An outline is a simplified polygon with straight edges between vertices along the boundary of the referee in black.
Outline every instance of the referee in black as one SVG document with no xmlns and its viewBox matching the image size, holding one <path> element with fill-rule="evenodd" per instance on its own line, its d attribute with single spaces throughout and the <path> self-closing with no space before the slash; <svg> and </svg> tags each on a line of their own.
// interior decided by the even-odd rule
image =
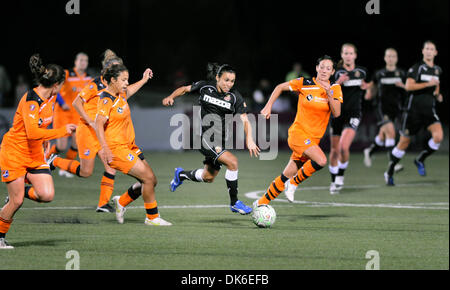
<svg viewBox="0 0 450 290">
<path fill-rule="evenodd" d="M 411 136 L 416 135 L 421 128 L 425 128 L 430 132 L 432 137 L 428 142 L 426 148 L 415 158 L 414 163 L 418 170 L 419 175 L 425 176 L 426 172 L 424 162 L 431 154 L 438 150 L 443 139 L 443 129 L 435 109 L 436 101 L 443 102 L 443 97 L 440 91 L 440 77 L 442 74 L 442 69 L 433 62 L 438 53 L 435 43 L 431 41 L 426 41 L 423 46 L 422 52 L 423 56 L 423 60 L 411 67 L 407 74 L 406 89 L 408 93 L 406 109 L 402 119 L 402 126 L 400 132 L 400 139 L 398 143 L 391 153 L 387 172 L 384 173 L 386 184 L 391 186 L 395 185 L 393 177 L 395 165 L 400 161 L 409 145 L 411 140 Z"/>
</svg>

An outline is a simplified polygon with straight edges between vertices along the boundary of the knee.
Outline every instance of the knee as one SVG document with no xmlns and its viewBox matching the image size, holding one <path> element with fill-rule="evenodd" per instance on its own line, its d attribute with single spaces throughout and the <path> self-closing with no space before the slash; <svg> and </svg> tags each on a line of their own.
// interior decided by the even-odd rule
<svg viewBox="0 0 450 290">
<path fill-rule="evenodd" d="M 443 140 L 443 132 L 439 132 L 435 134 L 433 134 L 432 138 L 434 142 L 435 143 L 440 144 Z"/>
<path fill-rule="evenodd" d="M 80 169 L 80 177 L 86 178 L 91 176 L 93 172 L 92 168 L 91 170 L 87 169 L 88 170 L 84 169 L 83 168 L 82 166 Z"/>
<path fill-rule="evenodd" d="M 203 177 L 203 181 L 206 183 L 212 183 L 214 181 L 215 177 L 211 175 L 207 175 Z"/>
<path fill-rule="evenodd" d="M 36 192 L 39 199 L 39 202 L 47 203 L 52 201 L 54 197 L 54 189 L 48 189 L 44 190 L 41 191 L 37 192 Z"/>
<path fill-rule="evenodd" d="M 153 186 L 154 188 L 157 184 L 157 179 L 155 175 L 152 173 L 150 172 L 146 174 L 142 181 L 143 184 L 147 184 Z"/>
<path fill-rule="evenodd" d="M 238 169 L 238 160 L 237 158 L 233 158 L 227 165 L 227 169 L 233 171 L 239 170 Z"/>
<path fill-rule="evenodd" d="M 327 164 L 327 158 L 325 157 L 321 157 L 323 158 L 320 158 L 314 162 L 318 165 L 318 166 L 322 168 L 326 166 Z"/>
</svg>

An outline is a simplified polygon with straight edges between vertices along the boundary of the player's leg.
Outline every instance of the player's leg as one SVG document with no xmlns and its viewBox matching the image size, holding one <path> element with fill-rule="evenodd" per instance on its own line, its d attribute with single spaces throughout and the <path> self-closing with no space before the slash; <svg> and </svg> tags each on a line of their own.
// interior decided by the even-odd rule
<svg viewBox="0 0 450 290">
<path fill-rule="evenodd" d="M 24 175 L 12 181 L 6 183 L 6 186 L 9 198 L 7 203 L 3 207 L 0 211 L 0 249 L 13 249 L 13 246 L 9 245 L 5 238 L 8 232 L 13 221 L 14 215 L 23 203 L 24 197 Z"/>
<path fill-rule="evenodd" d="M 400 161 L 403 157 L 411 141 L 410 137 L 408 136 L 401 135 L 399 141 L 392 151 L 390 151 L 388 167 L 387 171 L 384 174 L 385 180 L 387 185 L 391 186 L 395 185 L 394 183 L 393 176 L 395 171 L 395 167 Z"/>
<path fill-rule="evenodd" d="M 115 180 L 116 170 L 112 168 L 106 163 L 102 161 L 104 168 L 104 172 L 101 180 L 100 191 L 99 199 L 97 207 L 96 212 L 113 212 L 114 210 L 109 204 L 110 199 L 114 190 L 114 186 Z"/>
<path fill-rule="evenodd" d="M 71 136 L 71 142 L 70 146 L 67 151 L 66 154 L 66 159 L 70 159 L 72 160 L 76 159 L 78 152 L 76 140 L 76 133 L 74 132 Z"/>
<path fill-rule="evenodd" d="M 348 127 L 343 130 L 340 140 L 339 146 L 338 172 L 335 179 L 336 190 L 339 192 L 344 186 L 344 178 L 345 172 L 348 166 L 350 157 L 350 147 L 354 139 L 356 134 L 356 130 L 352 128 Z"/>
<path fill-rule="evenodd" d="M 52 201 L 55 193 L 53 180 L 49 169 L 38 169 L 29 171 L 26 175 L 26 178 L 32 186 L 25 186 L 25 192 L 24 196 L 27 198 L 38 202 L 47 203 Z"/>
<path fill-rule="evenodd" d="M 364 158 L 364 163 L 366 167 L 371 167 L 372 165 L 372 155 L 376 152 L 380 150 L 385 146 L 386 134 L 386 128 L 387 122 L 380 127 L 380 128 L 378 133 L 369 147 L 368 147 L 363 150 Z"/>
<path fill-rule="evenodd" d="M 415 158 L 414 162 L 418 169 L 418 171 L 421 176 L 425 176 L 426 174 L 424 162 L 428 157 L 438 150 L 442 141 L 444 136 L 442 126 L 440 122 L 436 122 L 431 125 L 426 129 L 431 133 L 431 137 L 427 143 L 426 148 Z"/>
</svg>

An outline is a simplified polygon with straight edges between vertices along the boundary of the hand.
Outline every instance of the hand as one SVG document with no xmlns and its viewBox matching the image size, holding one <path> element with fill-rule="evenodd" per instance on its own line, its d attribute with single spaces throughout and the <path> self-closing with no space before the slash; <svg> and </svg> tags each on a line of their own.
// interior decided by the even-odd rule
<svg viewBox="0 0 450 290">
<path fill-rule="evenodd" d="M 96 121 L 92 120 L 88 122 L 89 126 L 90 126 L 95 129 L 95 122 Z"/>
<path fill-rule="evenodd" d="M 147 68 L 143 74 L 143 78 L 141 78 L 145 81 L 149 81 L 148 80 L 153 78 L 153 73 L 151 69 L 149 68 Z"/>
<path fill-rule="evenodd" d="M 436 100 L 440 103 L 444 102 L 443 101 L 443 96 L 444 95 L 440 94 L 436 96 Z"/>
<path fill-rule="evenodd" d="M 328 95 L 330 92 L 331 87 L 330 84 L 328 82 L 324 82 L 317 80 L 318 84 L 327 92 Z"/>
<path fill-rule="evenodd" d="M 369 87 L 370 83 L 368 83 L 363 80 L 361 86 L 359 87 L 363 90 L 367 90 Z"/>
<path fill-rule="evenodd" d="M 267 105 L 259 112 L 267 119 L 269 119 L 271 114 L 271 106 Z"/>
<path fill-rule="evenodd" d="M 405 87 L 406 86 L 402 83 L 404 82 L 396 82 L 395 84 L 396 86 L 404 89 Z"/>
<path fill-rule="evenodd" d="M 167 97 L 163 99 L 162 104 L 165 106 L 172 106 L 174 103 L 174 99 L 170 97 Z"/>
<path fill-rule="evenodd" d="M 62 109 L 65 111 L 69 111 L 70 109 L 70 107 L 66 104 L 65 103 L 62 105 Z"/>
<path fill-rule="evenodd" d="M 111 151 L 108 146 L 103 146 L 101 150 L 98 153 L 101 159 L 105 164 L 109 164 L 111 163 L 113 159 L 113 155 Z"/>
<path fill-rule="evenodd" d="M 345 74 L 340 74 L 340 75 L 337 81 L 335 81 L 339 84 L 341 84 L 349 80 L 350 79 L 347 73 L 343 73 Z"/>
<path fill-rule="evenodd" d="M 251 157 L 253 157 L 253 154 L 256 158 L 258 156 L 260 152 L 260 148 L 257 146 L 253 140 L 248 140 L 247 142 L 247 146 Z"/>
<path fill-rule="evenodd" d="M 67 133 L 71 135 L 74 131 L 75 133 L 75 131 L 77 127 L 75 124 L 67 124 L 66 127 Z"/>
<path fill-rule="evenodd" d="M 437 79 L 434 78 L 430 80 L 427 84 L 428 87 L 438 86 L 440 83 L 441 82 Z"/>
</svg>

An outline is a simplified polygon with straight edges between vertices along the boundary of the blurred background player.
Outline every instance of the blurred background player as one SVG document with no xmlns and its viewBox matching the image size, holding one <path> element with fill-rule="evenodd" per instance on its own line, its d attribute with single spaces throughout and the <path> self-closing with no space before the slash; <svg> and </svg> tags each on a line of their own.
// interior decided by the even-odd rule
<svg viewBox="0 0 450 290">
<path fill-rule="evenodd" d="M 80 162 L 69 159 L 65 159 L 58 157 L 54 158 L 51 164 L 51 169 L 57 167 L 72 174 L 82 177 L 88 177 L 92 175 L 95 165 L 95 158 L 101 149 L 95 131 L 95 119 L 97 111 L 98 94 L 108 86 L 101 75 L 89 83 L 74 100 L 73 106 L 80 116 L 80 121 L 77 128 L 76 135 L 76 140 L 79 152 Z M 115 175 L 116 171 L 104 162 L 105 171 L 101 180 L 99 200 L 96 211 L 99 212 L 113 212 L 114 210 L 108 202 L 113 192 Z M 102 62 L 102 75 L 107 68 L 114 64 L 123 64 L 123 60 L 110 50 L 106 50 L 104 54 L 104 58 Z M 146 71 L 141 80 L 127 87 L 127 94 L 129 98 L 136 93 L 151 77 L 151 71 Z M 137 154 L 141 153 L 139 148 Z"/>
<path fill-rule="evenodd" d="M 135 144 L 135 134 L 132 122 L 130 109 L 127 101 L 128 97 L 128 80 L 129 74 L 127 68 L 122 64 L 115 64 L 107 68 L 102 75 L 108 86 L 100 93 L 99 98 L 95 126 L 96 134 L 102 150 L 98 152 L 103 161 L 111 167 L 137 179 L 139 181 L 133 185 L 123 195 L 112 197 L 116 207 L 116 218 L 119 223 L 124 223 L 124 214 L 128 205 L 142 195 L 146 212 L 145 224 L 156 226 L 169 226 L 173 224 L 161 218 L 158 209 L 154 189 L 157 183 L 156 177 L 151 167 L 145 160 L 143 154 Z M 147 69 L 144 73 L 147 79 L 153 77 L 151 69 Z"/>
<path fill-rule="evenodd" d="M 386 64 L 385 68 L 377 71 L 373 78 L 374 85 L 373 88 L 377 90 L 377 109 L 376 113 L 378 122 L 379 130 L 378 134 L 370 146 L 364 150 L 364 164 L 368 167 L 372 167 L 372 154 L 385 147 L 390 153 L 395 145 L 396 132 L 395 125 L 401 117 L 406 94 L 405 88 L 406 72 L 402 69 L 397 67 L 398 57 L 397 51 L 393 48 L 387 48 L 385 52 L 384 60 Z M 401 170 L 402 166 L 397 164 L 396 172 Z"/>
<path fill-rule="evenodd" d="M 0 147 L 0 165 L 2 177 L 2 182 L 6 183 L 8 194 L 7 202 L 0 212 L 0 249 L 9 249 L 14 248 L 4 239 L 10 227 L 15 213 L 21 206 L 25 198 L 38 202 L 49 202 L 53 200 L 54 194 L 54 186 L 49 167 L 44 158 L 44 144 L 49 140 L 70 135 L 77 128 L 73 123 L 57 129 L 46 129 L 53 119 L 53 108 L 55 103 L 56 95 L 60 90 L 65 78 L 64 70 L 59 66 L 54 64 L 44 65 L 38 53 L 30 58 L 29 66 L 38 86 L 28 91 L 20 101 L 15 114 L 12 128 L 5 134 Z M 25 183 L 32 184 L 26 187 Z"/>
<path fill-rule="evenodd" d="M 343 101 L 341 87 L 335 83 L 330 83 L 329 79 L 335 72 L 333 60 L 328 56 L 324 56 L 319 58 L 316 64 L 316 68 L 317 74 L 315 78 L 310 79 L 302 77 L 278 85 L 274 90 L 268 102 L 261 112 L 268 120 L 270 117 L 273 104 L 283 91 L 293 91 L 298 92 L 298 106 L 295 120 L 289 130 L 288 144 L 292 151 L 291 159 L 281 175 L 275 178 L 263 196 L 254 203 L 254 207 L 264 204 L 268 204 L 280 194 L 284 189 L 287 198 L 292 203 L 294 199 L 294 193 L 298 185 L 307 179 L 314 173 L 322 169 L 327 163 L 327 157 L 319 146 L 320 140 L 326 131 L 331 114 L 335 117 L 339 117 L 341 110 L 341 104 Z M 288 185 L 285 191 L 285 183 Z"/>
<path fill-rule="evenodd" d="M 200 96 L 198 100 L 201 107 L 201 113 L 202 123 L 204 118 L 208 118 L 213 117 L 213 125 L 202 125 L 200 153 L 205 156 L 204 162 L 204 168 L 192 170 L 185 170 L 180 167 L 176 168 L 174 177 L 169 185 L 172 192 L 186 180 L 197 182 L 201 182 L 212 183 L 219 172 L 223 163 L 227 168 L 225 178 L 230 198 L 230 208 L 232 212 L 237 212 L 241 214 L 248 214 L 253 210 L 238 199 L 238 160 L 236 156 L 226 149 L 230 149 L 226 143 L 229 138 L 228 129 L 232 131 L 232 128 L 225 118 L 226 115 L 233 115 L 240 114 L 240 118 L 243 124 L 246 137 L 246 144 L 251 156 L 258 156 L 260 150 L 256 145 L 252 137 L 252 129 L 247 116 L 247 106 L 242 96 L 237 90 L 233 88 L 236 78 L 235 70 L 227 64 L 219 65 L 215 63 L 208 65 L 208 74 L 207 81 L 199 81 L 191 85 L 181 87 L 177 89 L 169 96 L 162 101 L 164 106 L 172 106 L 174 103 L 174 99 L 187 93 L 199 92 Z M 210 137 L 206 137 L 205 132 L 213 130 L 214 134 Z"/>
<path fill-rule="evenodd" d="M 395 165 L 402 159 L 411 141 L 411 136 L 416 135 L 423 127 L 431 133 L 431 137 L 428 142 L 425 149 L 415 158 L 414 162 L 420 175 L 425 177 L 426 173 L 424 161 L 432 154 L 438 150 L 443 139 L 443 131 L 441 123 L 435 109 L 436 101 L 442 102 L 444 97 L 440 93 L 440 77 L 442 73 L 442 69 L 433 62 L 438 53 L 435 43 L 431 41 L 426 41 L 423 46 L 422 52 L 423 56 L 423 60 L 416 64 L 408 70 L 406 83 L 405 87 L 408 93 L 406 111 L 403 116 L 402 121 L 402 127 L 400 131 L 400 139 L 396 146 L 390 153 L 390 159 L 387 172 L 384 173 L 386 184 L 391 186 L 395 185 L 393 177 Z"/>
<path fill-rule="evenodd" d="M 72 105 L 73 101 L 81 91 L 92 79 L 87 73 L 88 63 L 89 59 L 86 53 L 81 52 L 76 55 L 73 68 L 69 70 L 65 70 L 65 81 L 63 87 L 61 88 L 60 95 L 67 107 L 62 107 L 61 102 L 57 102 L 61 105 L 55 107 L 55 112 L 53 124 L 53 128 L 59 128 L 64 126 L 69 123 L 78 124 L 80 116 L 79 115 Z M 50 154 L 63 152 L 67 150 L 65 158 L 74 160 L 77 155 L 76 137 L 74 133 L 71 137 L 71 143 L 69 147 L 68 142 L 68 137 L 61 138 L 57 139 L 55 144 L 53 144 L 46 157 L 49 158 Z M 73 177 L 72 173 L 62 170 L 58 173 L 62 176 Z"/>
<path fill-rule="evenodd" d="M 347 42 L 341 49 L 341 59 L 337 66 L 334 77 L 337 84 L 341 85 L 344 101 L 342 106 L 341 115 L 337 118 L 332 117 L 330 133 L 331 139 L 329 160 L 329 168 L 332 181 L 330 187 L 330 194 L 338 194 L 344 186 L 344 173 L 348 166 L 350 157 L 350 147 L 354 139 L 362 117 L 362 101 L 364 97 L 370 98 L 370 88 L 373 84 L 370 79 L 367 69 L 356 64 L 357 52 L 356 46 Z"/>
</svg>

